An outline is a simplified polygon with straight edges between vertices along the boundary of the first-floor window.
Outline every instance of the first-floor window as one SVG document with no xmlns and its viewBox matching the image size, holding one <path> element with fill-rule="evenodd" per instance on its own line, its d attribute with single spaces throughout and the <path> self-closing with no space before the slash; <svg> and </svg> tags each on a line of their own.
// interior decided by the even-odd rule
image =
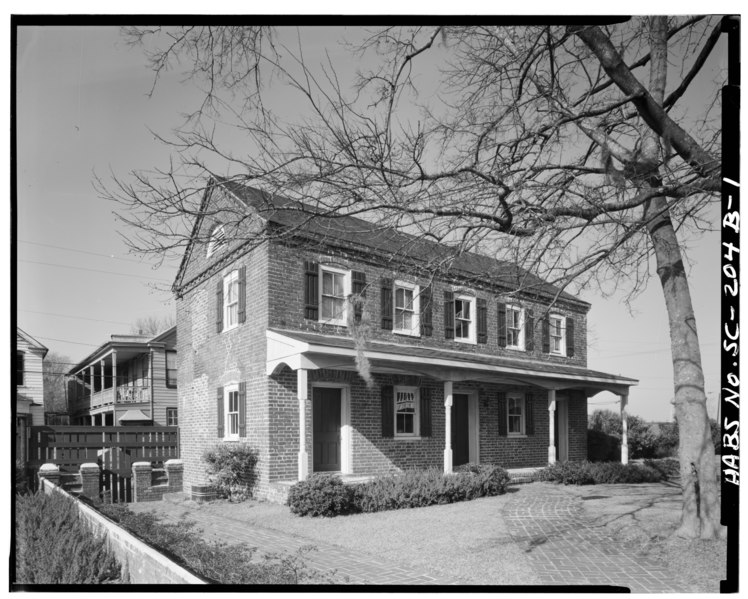
<svg viewBox="0 0 748 599">
<path fill-rule="evenodd" d="M 170 388 L 176 388 L 177 384 L 177 355 L 176 351 L 166 351 L 166 386 Z"/>
<path fill-rule="evenodd" d="M 564 317 L 558 316 L 550 316 L 550 335 L 551 351 L 552 353 L 563 354 L 565 351 L 564 337 L 565 327 L 565 321 Z"/>
<path fill-rule="evenodd" d="M 414 387 L 395 387 L 394 393 L 395 407 L 395 432 L 396 436 L 418 436 L 418 431 L 417 425 L 418 419 L 418 388 Z"/>
<path fill-rule="evenodd" d="M 523 398 L 511 396 L 507 398 L 507 430 L 509 434 L 521 435 L 525 433 L 524 400 Z"/>
<path fill-rule="evenodd" d="M 178 408 L 166 408 L 166 416 L 167 426 L 178 426 Z"/>
<path fill-rule="evenodd" d="M 238 387 L 234 386 L 235 387 L 227 387 L 225 400 L 226 412 L 226 429 L 225 438 L 239 438 L 239 392 Z"/>
</svg>

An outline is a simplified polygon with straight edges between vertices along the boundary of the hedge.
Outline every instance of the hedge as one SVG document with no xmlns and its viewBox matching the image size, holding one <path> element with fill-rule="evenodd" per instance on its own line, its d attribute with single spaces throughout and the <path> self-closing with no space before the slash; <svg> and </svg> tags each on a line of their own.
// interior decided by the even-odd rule
<svg viewBox="0 0 748 599">
<path fill-rule="evenodd" d="M 624 465 L 616 462 L 596 462 L 582 461 L 580 462 L 557 462 L 541 470 L 536 473 L 537 480 L 576 485 L 638 483 L 660 482 L 664 477 L 663 473 L 647 465 L 631 464 Z"/>
</svg>

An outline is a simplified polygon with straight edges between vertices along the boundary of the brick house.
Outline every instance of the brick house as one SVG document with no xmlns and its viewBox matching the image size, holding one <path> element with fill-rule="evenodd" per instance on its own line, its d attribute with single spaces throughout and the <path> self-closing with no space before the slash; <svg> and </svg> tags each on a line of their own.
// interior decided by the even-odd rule
<svg viewBox="0 0 748 599">
<path fill-rule="evenodd" d="M 68 398 L 71 422 L 78 425 L 116 426 L 125 425 L 149 425 L 178 426 L 177 391 L 176 326 L 158 335 L 112 335 L 110 341 L 106 342 L 68 371 Z"/>
<path fill-rule="evenodd" d="M 28 430 L 30 426 L 39 426 L 44 424 L 44 394 L 43 361 L 48 352 L 47 348 L 17 326 L 15 365 L 16 404 L 15 409 L 16 451 L 16 461 L 20 464 L 26 464 L 28 453 Z"/>
<path fill-rule="evenodd" d="M 197 222 L 176 279 L 181 454 L 185 464 L 185 492 L 196 498 L 207 491 L 207 479 L 201 457 L 206 449 L 220 443 L 246 442 L 259 451 L 258 496 L 278 500 L 287 485 L 317 471 L 333 471 L 352 476 L 378 475 L 411 467 L 440 466 L 447 472 L 466 462 L 496 463 L 508 468 L 539 466 L 558 460 L 586 459 L 587 398 L 605 389 L 620 394 L 624 403 L 633 380 L 587 369 L 586 318 L 590 305 L 509 264 L 476 254 L 463 253 L 436 271 L 435 265 L 449 259 L 445 246 L 346 216 L 309 218 L 311 208 L 218 178 L 206 192 Z M 261 243 L 254 242 L 221 216 L 230 213 L 234 222 L 239 213 L 247 230 L 270 232 Z M 360 376 L 356 358 L 364 352 L 372 378 L 369 384 Z"/>
</svg>

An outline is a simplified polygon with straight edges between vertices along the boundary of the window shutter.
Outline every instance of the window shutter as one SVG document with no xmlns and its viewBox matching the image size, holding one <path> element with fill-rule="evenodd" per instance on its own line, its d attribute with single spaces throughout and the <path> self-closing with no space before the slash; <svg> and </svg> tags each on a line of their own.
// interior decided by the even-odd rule
<svg viewBox="0 0 748 599">
<path fill-rule="evenodd" d="M 420 437 L 432 437 L 431 412 L 431 388 L 420 388 Z"/>
<path fill-rule="evenodd" d="M 574 350 L 575 346 L 574 333 L 574 320 L 570 317 L 566 317 L 566 355 L 569 357 L 574 357 L 575 353 Z"/>
<path fill-rule="evenodd" d="M 238 300 L 238 319 L 239 323 L 244 323 L 246 320 L 246 266 L 242 266 L 239 268 L 238 281 L 238 291 L 239 295 Z"/>
<path fill-rule="evenodd" d="M 525 347 L 526 351 L 534 351 L 534 319 L 533 312 L 530 308 L 525 311 Z"/>
<path fill-rule="evenodd" d="M 550 315 L 546 314 L 542 322 L 542 349 L 543 353 L 550 353 L 550 329 L 549 316 Z"/>
<path fill-rule="evenodd" d="M 529 436 L 535 434 L 534 427 L 533 400 L 533 394 L 528 392 L 525 396 L 525 434 Z"/>
<path fill-rule="evenodd" d="M 483 344 L 487 343 L 487 303 L 485 299 L 478 298 L 476 301 L 477 309 L 477 342 Z"/>
<path fill-rule="evenodd" d="M 392 279 L 386 278 L 381 278 L 381 328 L 385 330 L 393 330 L 393 283 Z"/>
<path fill-rule="evenodd" d="M 506 393 L 502 392 L 498 392 L 498 416 L 499 420 L 498 425 L 498 433 L 500 437 L 507 437 L 507 416 Z"/>
<path fill-rule="evenodd" d="M 506 303 L 498 303 L 497 306 L 498 339 L 498 347 L 506 347 L 507 343 L 506 311 Z"/>
<path fill-rule="evenodd" d="M 431 286 L 429 286 L 420 290 L 420 324 L 421 334 L 428 337 L 432 336 L 433 330 L 433 317 L 432 294 L 432 290 Z"/>
<path fill-rule="evenodd" d="M 450 291 L 444 291 L 444 315 L 445 339 L 454 339 L 454 313 L 455 309 L 454 304 L 454 294 Z"/>
<path fill-rule="evenodd" d="M 318 284 L 319 275 L 317 263 L 312 261 L 304 261 L 305 274 L 304 293 L 304 301 L 305 305 L 304 314 L 304 318 L 312 320 L 318 320 L 319 314 L 319 289 Z"/>
<path fill-rule="evenodd" d="M 216 318 L 217 332 L 220 333 L 223 329 L 223 310 L 224 312 L 223 287 L 224 283 L 222 278 L 217 282 L 216 295 Z"/>
<path fill-rule="evenodd" d="M 365 299 L 366 291 L 366 276 L 364 272 L 356 271 L 352 271 L 352 294 L 358 298 Z M 354 319 L 357 324 L 361 321 L 363 313 L 363 301 L 356 301 L 354 304 Z"/>
<path fill-rule="evenodd" d="M 394 389 L 392 385 L 383 385 L 381 389 L 382 437 L 385 438 L 390 438 L 394 437 Z"/>
<path fill-rule="evenodd" d="M 239 390 L 239 412 L 238 416 L 239 422 L 239 437 L 246 437 L 246 382 L 240 382 L 238 392 Z"/>
<path fill-rule="evenodd" d="M 224 387 L 218 387 L 217 390 L 217 435 L 220 439 L 224 437 Z"/>
</svg>

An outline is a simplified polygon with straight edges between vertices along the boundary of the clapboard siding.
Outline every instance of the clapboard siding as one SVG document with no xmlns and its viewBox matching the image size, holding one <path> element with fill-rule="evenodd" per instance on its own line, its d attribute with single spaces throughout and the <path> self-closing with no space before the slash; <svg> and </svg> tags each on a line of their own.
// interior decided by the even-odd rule
<svg viewBox="0 0 748 599">
<path fill-rule="evenodd" d="M 33 425 L 44 425 L 44 414 L 43 405 L 44 401 L 43 380 L 43 356 L 46 350 L 32 345 L 22 335 L 17 335 L 16 351 L 24 354 L 24 384 L 15 386 L 17 397 L 32 401 L 34 405 L 29 408 Z"/>
<path fill-rule="evenodd" d="M 162 349 L 154 349 L 152 356 L 153 380 L 153 417 L 154 424 L 163 425 L 167 425 L 166 408 L 176 408 L 178 403 L 177 388 L 168 388 L 166 385 L 166 351 Z"/>
</svg>

